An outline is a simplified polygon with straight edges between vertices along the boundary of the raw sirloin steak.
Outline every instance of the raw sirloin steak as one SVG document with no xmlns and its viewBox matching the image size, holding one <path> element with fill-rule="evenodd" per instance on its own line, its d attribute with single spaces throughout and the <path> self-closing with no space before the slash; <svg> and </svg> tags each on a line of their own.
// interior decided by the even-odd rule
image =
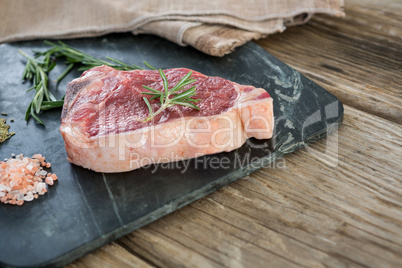
<svg viewBox="0 0 402 268">
<path fill-rule="evenodd" d="M 150 112 L 144 100 L 142 92 L 148 92 L 143 85 L 162 91 L 163 81 L 158 71 L 150 70 L 119 71 L 106 66 L 101 66 L 90 69 L 68 84 L 62 115 L 60 130 L 65 142 L 65 146 L 70 162 L 98 172 L 122 172 L 136 169 L 149 164 L 176 161 L 224 151 L 231 151 L 243 145 L 247 138 L 270 139 L 273 131 L 273 100 L 264 89 L 242 85 L 217 77 L 210 77 L 194 71 L 191 77 L 197 81 L 185 87 L 186 90 L 195 84 L 197 90 L 194 99 L 201 99 L 196 104 L 199 110 L 184 106 L 176 105 L 166 109 L 151 121 L 143 122 Z M 176 85 L 190 70 L 182 68 L 163 70 L 169 82 L 169 89 Z M 159 98 L 149 102 L 155 112 L 160 106 Z"/>
</svg>

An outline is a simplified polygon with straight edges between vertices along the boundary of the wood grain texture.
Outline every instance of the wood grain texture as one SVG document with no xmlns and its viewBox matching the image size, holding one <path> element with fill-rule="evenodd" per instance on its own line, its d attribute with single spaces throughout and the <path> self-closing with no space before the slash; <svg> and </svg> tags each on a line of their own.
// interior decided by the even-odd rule
<svg viewBox="0 0 402 268">
<path fill-rule="evenodd" d="M 112 265 L 134 267 L 145 265 L 168 267 L 402 267 L 402 83 L 401 79 L 402 43 L 401 2 L 396 0 L 374 1 L 351 0 L 345 2 L 347 18 L 333 18 L 326 16 L 317 16 L 307 25 L 289 28 L 285 33 L 271 36 L 257 43 L 284 62 L 295 68 L 340 98 L 345 104 L 345 120 L 338 132 L 277 162 L 274 167 L 262 169 L 122 238 L 117 241 L 74 262 L 68 267 L 95 267 Z"/>
<path fill-rule="evenodd" d="M 112 268 L 119 267 L 136 267 L 143 268 L 154 267 L 154 266 L 144 261 L 136 256 L 131 252 L 127 251 L 126 249 L 115 242 L 113 242 L 93 252 L 66 266 L 66 267 L 71 268 L 97 267 L 108 267 Z"/>
<path fill-rule="evenodd" d="M 395 122 L 402 123 L 402 28 L 400 16 L 402 12 L 402 2 L 393 0 L 377 1 L 362 1 L 354 0 L 345 2 L 347 16 L 341 19 L 317 15 L 306 25 L 290 28 L 282 34 L 274 35 L 256 42 L 272 54 L 296 69 L 334 94 L 344 103 Z"/>
</svg>

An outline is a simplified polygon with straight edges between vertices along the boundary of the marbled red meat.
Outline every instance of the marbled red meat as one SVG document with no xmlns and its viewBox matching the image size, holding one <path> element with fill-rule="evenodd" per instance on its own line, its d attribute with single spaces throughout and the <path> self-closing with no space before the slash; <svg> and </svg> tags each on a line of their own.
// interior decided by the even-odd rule
<svg viewBox="0 0 402 268">
<path fill-rule="evenodd" d="M 197 90 L 194 99 L 201 99 L 197 104 L 199 111 L 185 106 L 176 105 L 165 110 L 148 123 L 143 121 L 148 115 L 149 111 L 141 92 L 148 92 L 143 85 L 162 91 L 163 82 L 158 71 L 149 70 L 119 71 L 106 66 L 100 66 L 84 72 L 80 78 L 74 80 L 68 84 L 62 115 L 62 124 L 60 129 L 64 139 L 69 161 L 78 165 L 101 172 L 120 172 L 136 169 L 146 164 L 179 160 L 238 148 L 250 137 L 266 139 L 272 137 L 273 122 L 272 99 L 264 89 L 241 85 L 219 77 L 209 77 L 193 70 L 192 77 L 197 81 L 187 87 L 196 86 Z M 171 88 L 175 85 L 191 70 L 183 68 L 163 70 Z M 155 112 L 160 104 L 158 99 L 150 101 Z M 137 163 L 132 159 L 135 154 Z"/>
</svg>

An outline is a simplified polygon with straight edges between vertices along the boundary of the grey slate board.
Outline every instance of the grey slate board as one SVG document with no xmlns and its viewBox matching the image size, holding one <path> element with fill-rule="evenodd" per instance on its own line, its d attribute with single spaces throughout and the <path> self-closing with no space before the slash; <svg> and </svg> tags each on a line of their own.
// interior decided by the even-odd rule
<svg viewBox="0 0 402 268">
<path fill-rule="evenodd" d="M 275 129 L 273 138 L 269 140 L 251 139 L 242 147 L 234 151 L 171 164 L 163 167 L 150 166 L 130 172 L 115 174 L 100 174 L 71 164 L 67 161 L 63 141 L 58 129 L 60 122 L 60 110 L 49 111 L 41 115 L 47 127 L 38 126 L 32 119 L 26 124 L 24 115 L 33 93 L 25 93 L 30 84 L 21 84 L 21 76 L 24 66 L 24 58 L 18 54 L 18 48 L 28 52 L 47 48 L 41 41 L 25 42 L 0 45 L 0 112 L 8 112 L 7 119 L 14 118 L 10 131 L 15 131 L 16 135 L 0 145 L 0 158 L 7 158 L 13 153 L 31 156 L 36 153 L 42 153 L 52 165 L 51 172 L 59 175 L 59 181 L 49 189 L 47 194 L 32 202 L 25 203 L 22 207 L 0 204 L 0 265 L 24 267 L 63 265 L 99 247 L 200 198 L 229 183 L 241 178 L 281 157 L 323 137 L 337 129 L 343 118 L 343 106 L 338 99 L 299 73 L 278 60 L 254 43 L 249 43 L 224 58 L 209 57 L 189 47 L 181 47 L 153 36 L 133 36 L 125 33 L 96 38 L 70 40 L 65 43 L 101 58 L 108 56 L 130 63 L 141 65 L 144 60 L 159 68 L 187 67 L 208 75 L 219 76 L 240 83 L 265 88 L 274 99 Z M 58 98 L 64 94 L 67 82 L 79 76 L 80 72 L 72 72 L 57 88 L 52 84 L 50 88 Z M 63 64 L 59 64 L 53 72 L 52 80 L 62 71 Z M 221 168 L 216 168 L 216 160 L 225 159 Z"/>
</svg>

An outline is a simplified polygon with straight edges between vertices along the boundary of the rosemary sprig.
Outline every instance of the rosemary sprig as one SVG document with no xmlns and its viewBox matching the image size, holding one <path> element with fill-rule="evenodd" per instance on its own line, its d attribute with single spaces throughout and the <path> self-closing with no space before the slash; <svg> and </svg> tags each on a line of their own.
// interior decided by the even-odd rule
<svg viewBox="0 0 402 268">
<path fill-rule="evenodd" d="M 144 69 L 140 67 L 135 65 L 129 65 L 115 59 L 109 57 L 105 57 L 108 61 L 96 58 L 91 55 L 85 53 L 67 45 L 60 41 L 57 44 L 49 41 L 43 41 L 49 45 L 53 47 L 45 52 L 38 53 L 38 55 L 45 55 L 51 50 L 56 57 L 63 57 L 66 59 L 66 63 L 71 64 L 80 64 L 78 71 L 84 71 L 92 68 L 97 66 L 106 65 L 118 70 L 122 70 L 126 71 L 138 69 Z"/>
<path fill-rule="evenodd" d="M 51 42 L 45 41 L 45 43 L 52 46 L 51 48 L 43 52 L 36 52 L 33 58 L 27 55 L 27 54 L 20 50 L 19 51 L 27 60 L 22 79 L 32 81 L 34 86 L 27 91 L 35 90 L 35 94 L 27 109 L 25 116 L 25 120 L 28 121 L 31 116 L 40 124 L 44 125 L 44 121 L 39 118 L 40 111 L 63 107 L 63 97 L 61 100 L 57 100 L 51 93 L 48 88 L 49 81 L 48 76 L 49 72 L 56 66 L 56 58 L 60 57 L 65 59 L 68 66 L 55 81 L 58 83 L 77 65 L 81 65 L 78 70 L 86 70 L 96 66 L 105 65 L 112 67 L 119 70 L 127 70 L 142 69 L 141 67 L 134 65 L 129 65 L 111 58 L 107 58 L 108 61 L 96 58 L 90 55 L 73 48 L 60 41 L 56 44 Z"/>
<path fill-rule="evenodd" d="M 30 116 L 31 116 L 40 124 L 44 125 L 44 122 L 39 118 L 38 114 L 41 110 L 41 107 L 44 101 L 51 102 L 56 101 L 56 98 L 52 95 L 48 89 L 48 77 L 47 73 L 51 71 L 55 66 L 55 61 L 50 59 L 51 53 L 44 55 L 43 59 L 33 58 L 24 53 L 23 51 L 19 50 L 22 55 L 27 58 L 27 62 L 23 74 L 23 80 L 32 80 L 34 86 L 27 90 L 28 91 L 35 89 L 35 94 L 32 100 L 29 105 L 25 115 L 25 119 L 27 122 Z"/>
<path fill-rule="evenodd" d="M 47 74 L 56 66 L 56 58 L 64 58 L 68 66 L 60 75 L 55 82 L 59 82 L 77 65 L 79 65 L 78 71 L 87 70 L 94 67 L 102 65 L 106 65 L 118 70 L 128 71 L 142 68 L 134 64 L 130 65 L 124 63 L 118 60 L 108 57 L 104 60 L 96 58 L 90 55 L 69 46 L 60 41 L 57 43 L 46 41 L 44 42 L 52 47 L 44 52 L 36 52 L 33 58 L 21 51 L 19 51 L 27 60 L 23 75 L 23 80 L 29 80 L 33 82 L 34 86 L 27 91 L 35 89 L 35 94 L 33 99 L 29 105 L 24 118 L 27 122 L 31 116 L 39 123 L 43 125 L 45 124 L 39 117 L 39 112 L 47 110 L 62 107 L 64 102 L 64 96 L 61 100 L 57 100 L 51 93 L 48 88 L 49 79 Z M 192 72 L 185 75 L 179 83 L 169 90 L 169 86 L 165 75 L 161 69 L 158 70 L 163 80 L 164 92 L 160 92 L 147 86 L 143 87 L 151 92 L 143 92 L 142 94 L 153 96 L 149 100 L 159 98 L 161 106 L 155 113 L 148 99 L 144 97 L 143 98 L 149 109 L 149 116 L 143 121 L 149 121 L 164 110 L 175 105 L 180 105 L 190 107 L 198 110 L 200 109 L 194 104 L 200 100 L 190 98 L 195 95 L 196 90 L 195 86 L 178 94 L 176 93 L 182 90 L 188 85 L 196 81 L 190 77 Z M 144 61 L 144 63 L 149 69 L 156 70 L 153 66 Z"/>
<path fill-rule="evenodd" d="M 147 106 L 149 110 L 149 115 L 142 121 L 147 122 L 151 120 L 160 113 L 164 110 L 175 105 L 180 105 L 190 107 L 194 109 L 199 110 L 199 108 L 194 103 L 198 102 L 201 99 L 192 99 L 193 96 L 196 95 L 196 87 L 194 86 L 178 94 L 174 93 L 180 91 L 184 89 L 184 87 L 196 81 L 194 78 L 190 78 L 192 73 L 191 71 L 184 76 L 170 91 L 167 79 L 165 75 L 161 69 L 159 69 L 160 76 L 162 77 L 164 91 L 159 91 L 144 85 L 142 86 L 146 89 L 151 92 L 143 92 L 140 94 L 149 95 L 153 96 L 149 99 L 151 100 L 159 98 L 161 106 L 159 108 L 155 113 L 147 97 L 142 97 Z"/>
</svg>

